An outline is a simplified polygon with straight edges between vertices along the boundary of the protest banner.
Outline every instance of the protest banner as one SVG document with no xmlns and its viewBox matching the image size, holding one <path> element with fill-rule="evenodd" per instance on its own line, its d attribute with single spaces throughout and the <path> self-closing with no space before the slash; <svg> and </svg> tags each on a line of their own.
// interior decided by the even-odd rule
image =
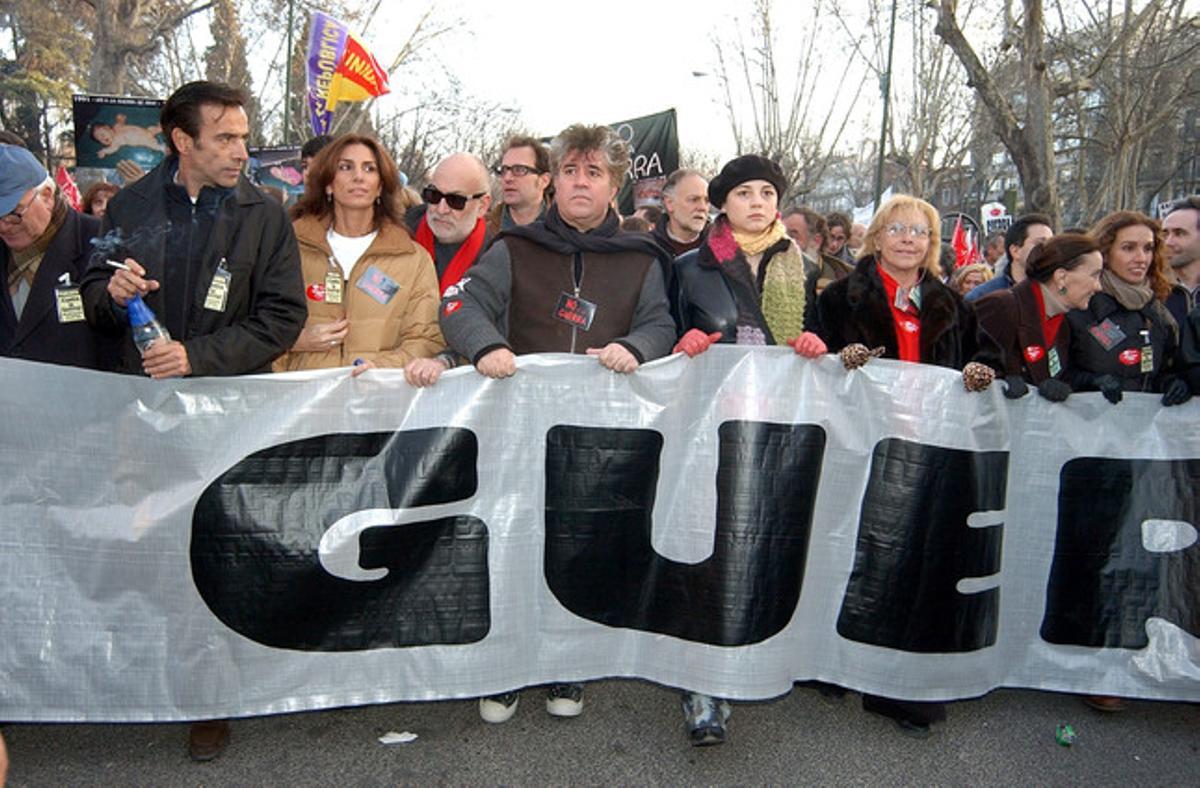
<svg viewBox="0 0 1200 788">
<path fill-rule="evenodd" d="M 623 675 L 737 699 L 774 698 L 800 679 L 818 679 L 890 697 L 929 700 L 974 697 L 1000 686 L 1200 701 L 1200 544 L 1200 402 L 1164 409 L 1152 395 L 1130 394 L 1115 408 L 1097 394 L 1074 395 L 1064 404 L 965 392 L 958 372 L 880 359 L 848 374 L 834 355 L 806 362 L 787 349 L 715 346 L 699 358 L 671 357 L 616 376 L 586 357 L 523 356 L 510 380 L 487 380 L 468 367 L 448 372 L 432 389 L 411 389 L 399 370 L 373 370 L 355 379 L 345 369 L 234 378 L 158 381 L 0 359 L 0 554 L 3 589 L 0 700 L 7 721 L 207 719 L 381 702 L 479 696 L 539 683 Z"/>
<path fill-rule="evenodd" d="M 638 207 L 645 205 L 662 205 L 661 192 L 667 176 L 679 166 L 678 138 L 676 113 L 673 108 L 663 112 L 609 124 L 630 146 L 631 162 L 626 182 L 618 195 L 618 201 L 622 214 L 629 215 Z"/>
</svg>

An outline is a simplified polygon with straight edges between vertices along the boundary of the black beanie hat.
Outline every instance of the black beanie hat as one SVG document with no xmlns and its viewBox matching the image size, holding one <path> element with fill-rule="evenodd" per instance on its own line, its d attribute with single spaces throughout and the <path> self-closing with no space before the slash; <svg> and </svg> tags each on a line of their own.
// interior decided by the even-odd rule
<svg viewBox="0 0 1200 788">
<path fill-rule="evenodd" d="M 710 203 L 717 208 L 721 208 L 729 192 L 739 185 L 751 180 L 764 180 L 770 182 L 775 188 L 781 201 L 786 190 L 786 179 L 779 165 L 767 158 L 756 155 L 743 155 L 728 162 L 708 185 L 708 194 Z"/>
</svg>

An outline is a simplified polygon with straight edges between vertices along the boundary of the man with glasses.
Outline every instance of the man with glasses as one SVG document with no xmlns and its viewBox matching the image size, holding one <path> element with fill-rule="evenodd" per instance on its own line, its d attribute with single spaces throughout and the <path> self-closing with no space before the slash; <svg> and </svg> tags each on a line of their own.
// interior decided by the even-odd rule
<svg viewBox="0 0 1200 788">
<path fill-rule="evenodd" d="M 516 134 L 505 141 L 500 163 L 492 170 L 500 185 L 500 200 L 493 208 L 488 217 L 488 229 L 493 235 L 516 226 L 526 225 L 543 217 L 547 204 L 547 191 L 551 178 L 549 170 L 549 152 L 543 144 L 533 137 Z"/>
<path fill-rule="evenodd" d="M 491 202 L 488 169 L 478 157 L 467 153 L 455 153 L 442 160 L 434 169 L 427 185 L 421 193 L 424 203 L 409 210 L 405 218 L 412 236 L 433 258 L 439 281 L 439 290 L 443 293 L 463 276 L 487 246 L 488 236 L 485 218 Z"/>
<path fill-rule="evenodd" d="M 0 356 L 98 369 L 112 366 L 112 344 L 97 336 L 86 323 L 79 286 L 91 252 L 91 240 L 99 231 L 100 220 L 73 210 L 45 169 L 29 151 L 16 145 L 0 145 L 0 263 L 3 267 L 6 286 L 0 302 Z"/>
</svg>

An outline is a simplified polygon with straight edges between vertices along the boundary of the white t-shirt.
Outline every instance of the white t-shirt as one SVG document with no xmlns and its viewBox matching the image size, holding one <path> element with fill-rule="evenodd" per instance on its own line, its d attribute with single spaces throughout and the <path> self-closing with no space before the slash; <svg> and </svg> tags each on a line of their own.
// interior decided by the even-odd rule
<svg viewBox="0 0 1200 788">
<path fill-rule="evenodd" d="M 336 261 L 342 269 L 344 277 L 348 278 L 356 263 L 374 241 L 378 233 L 374 231 L 364 236 L 356 237 L 346 237 L 335 232 L 331 227 L 327 233 L 327 239 Z"/>
</svg>

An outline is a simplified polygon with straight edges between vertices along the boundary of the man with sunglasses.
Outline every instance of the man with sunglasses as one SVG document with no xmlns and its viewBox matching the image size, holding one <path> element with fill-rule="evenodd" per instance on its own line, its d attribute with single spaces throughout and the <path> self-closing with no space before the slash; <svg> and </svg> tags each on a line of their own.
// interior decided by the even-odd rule
<svg viewBox="0 0 1200 788">
<path fill-rule="evenodd" d="M 492 170 L 500 185 L 500 199 L 488 214 L 488 229 L 493 235 L 517 226 L 526 225 L 544 217 L 547 206 L 547 191 L 551 181 L 548 148 L 535 138 L 524 135 L 514 135 L 505 141 L 500 163 Z"/>
<path fill-rule="evenodd" d="M 86 322 L 79 287 L 91 250 L 91 241 L 100 228 L 99 219 L 74 211 L 39 161 L 24 147 L 0 144 L 0 264 L 4 271 L 6 287 L 0 301 L 0 356 L 98 369 L 113 365 L 113 346 L 93 332 Z"/>
<path fill-rule="evenodd" d="M 455 153 L 442 160 L 434 169 L 427 185 L 421 193 L 424 203 L 409 210 L 405 218 L 413 238 L 433 257 L 439 281 L 439 292 L 444 293 L 448 287 L 462 278 L 489 243 L 485 218 L 491 202 L 489 174 L 485 165 L 478 157 L 467 153 Z"/>
</svg>

